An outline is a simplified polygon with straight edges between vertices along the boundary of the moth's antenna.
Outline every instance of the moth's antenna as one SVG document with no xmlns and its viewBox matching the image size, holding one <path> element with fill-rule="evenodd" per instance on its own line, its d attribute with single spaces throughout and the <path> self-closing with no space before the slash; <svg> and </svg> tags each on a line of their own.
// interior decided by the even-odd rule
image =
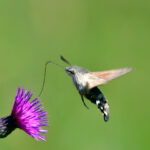
<svg viewBox="0 0 150 150">
<path fill-rule="evenodd" d="M 43 91 L 45 83 L 47 70 L 47 65 L 50 63 L 54 64 L 64 69 L 65 67 L 52 61 L 48 61 L 45 63 L 44 76 L 43 82 L 41 90 L 39 94 L 39 98 L 40 97 Z"/>
<path fill-rule="evenodd" d="M 73 66 L 62 56 L 60 56 L 61 60 L 63 61 L 71 66 Z"/>
</svg>

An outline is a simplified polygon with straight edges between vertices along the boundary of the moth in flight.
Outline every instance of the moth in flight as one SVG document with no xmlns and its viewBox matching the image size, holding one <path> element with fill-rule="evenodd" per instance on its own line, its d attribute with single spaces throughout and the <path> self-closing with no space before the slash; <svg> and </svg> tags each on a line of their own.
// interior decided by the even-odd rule
<svg viewBox="0 0 150 150">
<path fill-rule="evenodd" d="M 108 101 L 98 87 L 100 85 L 106 84 L 108 82 L 114 79 L 124 75 L 133 70 L 132 68 L 127 68 L 117 69 L 105 71 L 95 72 L 91 72 L 87 69 L 77 66 L 72 66 L 70 62 L 66 60 L 63 56 L 61 56 L 60 59 L 69 65 L 69 67 L 64 67 L 54 62 L 50 61 L 47 62 L 45 66 L 45 72 L 43 85 L 40 94 L 41 95 L 44 86 L 46 73 L 46 68 L 48 63 L 52 63 L 64 68 L 67 74 L 72 77 L 73 82 L 77 89 L 81 97 L 83 103 L 86 108 L 88 108 L 84 100 L 84 97 L 91 101 L 92 103 L 96 104 L 98 108 L 102 113 L 104 117 L 104 121 L 106 121 L 106 123 L 109 119 L 109 106 Z"/>
</svg>

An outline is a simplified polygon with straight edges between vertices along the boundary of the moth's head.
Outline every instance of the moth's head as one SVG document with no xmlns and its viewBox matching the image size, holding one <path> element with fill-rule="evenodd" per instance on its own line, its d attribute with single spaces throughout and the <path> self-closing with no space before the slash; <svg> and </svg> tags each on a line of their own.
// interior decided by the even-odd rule
<svg viewBox="0 0 150 150">
<path fill-rule="evenodd" d="M 75 75 L 76 71 L 76 69 L 72 66 L 70 67 L 66 67 L 65 70 L 68 75 L 72 77 L 73 76 Z"/>
<path fill-rule="evenodd" d="M 68 75 L 72 76 L 72 77 L 78 74 L 78 75 L 81 74 L 83 75 L 90 72 L 86 69 L 78 66 L 69 66 L 71 67 L 66 67 L 65 70 L 66 71 Z"/>
<path fill-rule="evenodd" d="M 71 65 L 71 63 L 62 56 L 60 57 L 62 61 L 63 61 L 69 65 L 69 67 L 66 67 L 65 70 L 68 75 L 72 77 L 74 76 L 76 72 L 76 68 L 75 67 Z"/>
<path fill-rule="evenodd" d="M 63 61 L 69 65 L 71 66 L 65 68 L 65 70 L 69 76 L 73 77 L 78 74 L 80 74 L 78 73 L 82 74 L 90 72 L 88 70 L 78 66 L 72 66 L 71 63 L 70 63 L 62 56 L 60 57 L 62 61 Z"/>
</svg>

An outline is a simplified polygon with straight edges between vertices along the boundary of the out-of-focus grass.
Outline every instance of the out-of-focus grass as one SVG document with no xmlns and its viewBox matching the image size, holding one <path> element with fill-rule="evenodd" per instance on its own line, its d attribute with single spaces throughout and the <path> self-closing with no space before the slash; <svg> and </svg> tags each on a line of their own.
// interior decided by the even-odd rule
<svg viewBox="0 0 150 150">
<path fill-rule="evenodd" d="M 1 1 L 0 4 L 0 66 L 1 70 L 0 89 L 0 112 L 2 117 L 10 113 L 18 86 L 23 86 L 35 92 L 35 96 L 38 95 L 41 87 L 45 62 L 50 59 L 62 64 L 58 56 L 63 55 L 73 64 L 85 67 L 92 71 L 96 71 L 103 70 L 126 67 L 135 67 L 135 71 L 104 86 L 100 87 L 103 92 L 109 101 L 110 107 L 110 121 L 105 123 L 100 113 L 95 106 L 88 101 L 86 101 L 91 110 L 85 109 L 77 92 L 70 79 L 63 70 L 53 65 L 49 64 L 44 92 L 41 98 L 43 100 L 45 108 L 49 113 L 51 126 L 49 127 L 48 142 L 44 143 L 37 142 L 26 134 L 18 129 L 5 139 L 1 139 L 1 149 L 14 150 L 27 150 L 33 149 L 40 150 L 53 149 L 58 150 L 63 149 L 70 150 L 112 149 L 137 150 L 149 148 L 149 127 L 150 123 L 149 114 L 150 112 L 149 107 L 150 103 L 149 96 L 149 78 L 150 74 L 149 65 L 150 47 L 149 43 L 150 35 L 150 21 L 149 17 L 150 11 L 150 3 L 145 1 L 105 1 L 75 0 L 71 1 L 67 0 L 53 0 L 49 1 L 45 0 L 41 1 L 37 0 L 23 1 L 16 0 L 14 1 Z"/>
</svg>

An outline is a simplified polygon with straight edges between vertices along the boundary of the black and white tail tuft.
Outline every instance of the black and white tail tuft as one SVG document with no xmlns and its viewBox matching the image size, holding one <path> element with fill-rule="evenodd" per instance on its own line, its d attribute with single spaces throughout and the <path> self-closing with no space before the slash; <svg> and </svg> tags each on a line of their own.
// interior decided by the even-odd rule
<svg viewBox="0 0 150 150">
<path fill-rule="evenodd" d="M 98 107 L 98 109 L 100 109 L 104 116 L 104 120 L 105 122 L 109 121 L 109 105 L 107 100 L 105 99 L 106 100 L 102 99 L 104 100 L 97 100 L 96 103 Z"/>
</svg>

